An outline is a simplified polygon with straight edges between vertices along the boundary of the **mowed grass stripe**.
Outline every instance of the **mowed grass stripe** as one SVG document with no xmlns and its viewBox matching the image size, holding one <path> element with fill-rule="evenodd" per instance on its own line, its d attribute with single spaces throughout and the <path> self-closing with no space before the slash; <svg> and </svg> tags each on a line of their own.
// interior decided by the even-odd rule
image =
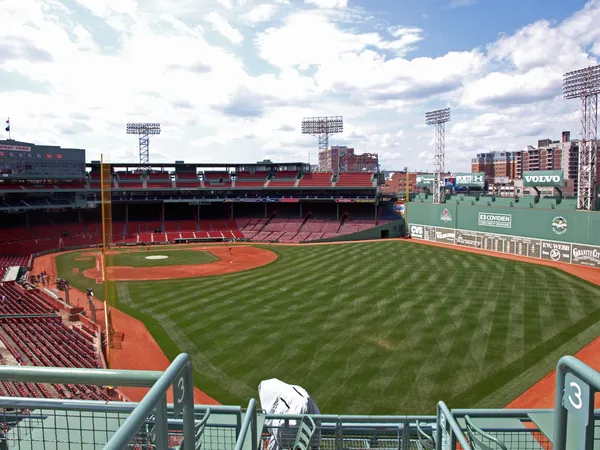
<svg viewBox="0 0 600 450">
<path fill-rule="evenodd" d="M 323 411 L 335 413 L 432 413 L 437 400 L 453 401 L 452 406 L 503 406 L 552 368 L 556 361 L 546 357 L 554 351 L 577 351 L 557 337 L 576 336 L 579 344 L 585 336 L 595 337 L 592 326 L 584 326 L 580 312 L 600 309 L 600 289 L 550 268 L 404 242 L 384 241 L 375 243 L 323 246 L 264 246 L 278 254 L 279 259 L 271 264 L 248 272 L 187 280 L 127 284 L 133 310 L 162 329 L 153 333 L 171 356 L 182 350 L 193 356 L 198 386 L 222 402 L 240 404 L 257 395 L 257 384 L 263 379 L 275 377 L 307 387 Z M 600 322 L 600 317 L 587 318 L 590 325 Z M 575 314 L 567 306 L 574 301 L 578 310 Z M 542 349 L 543 355 L 532 358 Z"/>
<path fill-rule="evenodd" d="M 204 288 L 204 283 L 192 282 L 193 289 L 204 305 L 208 305 L 205 299 L 212 300 L 218 305 L 220 298 L 213 295 L 221 292 L 223 297 L 227 297 L 227 292 L 238 287 L 243 286 L 247 289 L 248 297 L 255 296 L 255 290 L 259 287 L 264 285 L 264 280 L 261 271 L 269 269 L 257 269 L 254 271 L 243 272 L 242 274 L 227 275 L 220 278 L 220 283 L 216 284 L 211 284 L 212 288 Z M 280 277 L 287 277 L 288 274 L 296 274 L 301 273 L 306 268 L 316 263 L 323 263 L 323 260 L 311 260 L 297 263 L 280 273 Z M 160 313 L 171 310 L 171 308 L 181 306 L 186 306 L 182 309 L 177 309 L 176 312 L 182 313 L 188 310 L 190 297 L 184 295 L 175 303 L 161 304 L 161 307 L 154 311 Z M 268 249 L 273 251 L 273 247 Z M 191 307 L 195 306 L 192 303 Z"/>
<path fill-rule="evenodd" d="M 292 275 L 302 271 L 302 261 L 299 264 L 284 270 L 275 277 L 262 277 L 257 273 L 255 279 L 250 282 L 245 284 L 231 283 L 226 283 L 221 292 L 225 292 L 224 298 L 232 295 L 227 292 L 236 292 L 235 300 L 238 306 L 234 309 L 229 309 L 226 304 L 220 314 L 211 317 L 211 322 L 215 327 L 219 327 L 228 320 L 231 315 L 238 314 L 260 310 L 265 303 L 270 303 L 274 306 L 277 306 L 277 301 L 284 302 L 290 301 L 279 293 L 276 287 L 279 284 L 284 284 L 290 288 L 288 289 L 293 291 L 295 286 L 305 283 L 310 284 L 316 281 L 297 276 L 295 279 Z M 187 327 L 191 320 L 182 319 L 180 322 L 183 327 Z M 349 256 L 342 255 L 338 259 L 340 262 Z M 312 264 L 317 270 L 321 266 Z M 331 261 L 334 265 L 337 259 Z M 308 262 L 306 267 L 312 266 Z M 242 292 L 236 291 L 241 288 Z M 305 299 L 310 297 L 308 294 Z M 282 314 L 286 311 L 281 310 Z M 175 320 L 178 317 L 173 316 Z"/>
</svg>

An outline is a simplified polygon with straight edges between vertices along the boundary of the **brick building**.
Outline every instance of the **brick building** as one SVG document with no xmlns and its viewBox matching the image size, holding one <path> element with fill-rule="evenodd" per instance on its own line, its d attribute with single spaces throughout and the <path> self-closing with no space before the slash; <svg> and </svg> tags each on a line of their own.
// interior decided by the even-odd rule
<svg viewBox="0 0 600 450">
<path fill-rule="evenodd" d="M 371 172 L 377 172 L 379 169 L 378 155 L 370 153 L 355 154 L 355 149 L 344 146 L 331 146 L 330 148 L 319 152 L 318 161 L 318 171 L 323 172 L 332 172 L 336 173 L 345 172 L 360 172 L 364 171 Z"/>
<path fill-rule="evenodd" d="M 401 172 L 394 172 L 385 180 L 385 184 L 381 186 L 381 192 L 385 194 L 396 194 L 400 196 L 406 192 L 407 178 L 407 173 L 403 171 Z M 418 175 L 428 175 L 433 176 L 433 173 L 421 172 L 408 172 L 408 186 L 411 193 L 417 192 L 423 188 L 417 188 L 416 179 Z M 445 177 L 449 177 L 452 175 L 448 172 L 442 176 Z"/>
</svg>

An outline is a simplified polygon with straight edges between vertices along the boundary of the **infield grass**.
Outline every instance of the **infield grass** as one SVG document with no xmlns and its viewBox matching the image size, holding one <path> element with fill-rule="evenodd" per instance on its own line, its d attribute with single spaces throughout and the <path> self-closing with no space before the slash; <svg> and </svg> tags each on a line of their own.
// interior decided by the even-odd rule
<svg viewBox="0 0 600 450">
<path fill-rule="evenodd" d="M 554 268 L 406 242 L 382 242 L 311 246 L 264 246 L 279 255 L 276 261 L 266 266 L 236 274 L 184 280 L 116 283 L 120 309 L 143 320 L 170 359 L 183 350 L 193 357 L 196 386 L 224 404 L 246 404 L 250 397 L 258 398 L 257 386 L 262 379 L 275 378 L 307 388 L 323 412 L 360 414 L 413 413 L 434 413 L 437 400 L 444 400 L 452 407 L 503 407 L 552 370 L 561 355 L 573 354 L 596 337 L 600 319 L 600 288 Z M 71 271 L 92 267 L 94 261 L 76 261 L 80 251 L 57 256 L 58 271 L 80 290 L 95 282 Z M 93 290 L 98 297 L 103 295 L 100 285 Z"/>
<path fill-rule="evenodd" d="M 220 260 L 217 256 L 207 251 L 176 249 L 161 250 L 152 246 L 152 250 L 144 251 L 139 251 L 139 247 L 136 251 L 121 249 L 115 254 L 107 255 L 107 266 L 136 267 L 171 266 L 178 265 L 208 264 Z M 167 259 L 145 259 L 150 256 L 167 256 Z"/>
</svg>

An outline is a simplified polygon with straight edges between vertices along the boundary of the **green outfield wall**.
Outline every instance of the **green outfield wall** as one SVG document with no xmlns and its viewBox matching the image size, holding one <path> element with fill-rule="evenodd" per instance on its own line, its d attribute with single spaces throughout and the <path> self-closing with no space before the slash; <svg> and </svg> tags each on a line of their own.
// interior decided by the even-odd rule
<svg viewBox="0 0 600 450">
<path fill-rule="evenodd" d="M 471 247 L 518 255 L 591 266 L 600 268 L 600 212 L 594 212 L 508 207 L 491 207 L 484 204 L 479 205 L 454 203 L 438 204 L 410 202 L 406 210 L 408 224 L 408 231 L 413 238 Z"/>
</svg>

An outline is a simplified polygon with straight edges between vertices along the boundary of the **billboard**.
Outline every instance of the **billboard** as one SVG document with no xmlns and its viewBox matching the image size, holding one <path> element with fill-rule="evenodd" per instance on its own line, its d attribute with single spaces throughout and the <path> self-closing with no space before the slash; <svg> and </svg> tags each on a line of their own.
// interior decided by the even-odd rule
<svg viewBox="0 0 600 450">
<path fill-rule="evenodd" d="M 434 178 L 434 174 L 418 174 L 416 177 L 416 186 L 419 187 L 433 187 Z"/>
<path fill-rule="evenodd" d="M 31 152 L 31 148 L 30 146 L 26 146 L 8 145 L 0 144 L 0 150 L 8 151 L 23 152 Z"/>
<path fill-rule="evenodd" d="M 572 262 L 576 264 L 584 265 L 598 268 L 600 265 L 600 248 L 586 245 L 572 244 Z"/>
<path fill-rule="evenodd" d="M 498 177 L 494 177 L 494 184 L 509 184 L 510 182 L 510 178 L 506 176 L 500 176 Z"/>
<path fill-rule="evenodd" d="M 600 247 L 588 245 L 517 236 L 460 229 L 455 229 L 411 223 L 408 228 L 412 238 L 480 249 L 519 256 L 523 256 L 550 261 L 574 264 L 600 268 Z"/>
<path fill-rule="evenodd" d="M 485 173 L 481 172 L 479 173 L 459 173 L 455 174 L 455 185 L 457 188 L 468 187 L 484 188 L 485 182 Z"/>
<path fill-rule="evenodd" d="M 512 214 L 502 214 L 494 213 L 478 212 L 478 225 L 486 227 L 507 228 L 512 228 Z"/>
<path fill-rule="evenodd" d="M 564 184 L 564 179 L 562 170 L 554 170 L 552 171 L 529 171 L 523 172 L 523 185 L 526 187 L 562 187 Z"/>
</svg>

